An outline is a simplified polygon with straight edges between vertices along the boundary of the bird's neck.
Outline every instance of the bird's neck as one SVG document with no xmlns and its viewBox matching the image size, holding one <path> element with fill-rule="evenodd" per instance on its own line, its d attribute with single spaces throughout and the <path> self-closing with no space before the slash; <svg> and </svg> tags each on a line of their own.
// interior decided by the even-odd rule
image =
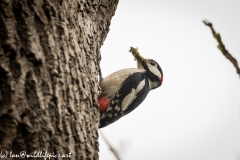
<svg viewBox="0 0 240 160">
<path fill-rule="evenodd" d="M 149 78 L 149 82 L 150 88 L 151 90 L 156 88 L 159 87 L 159 82 L 153 81 L 152 82 Z"/>
<path fill-rule="evenodd" d="M 145 71 L 144 73 L 148 79 L 149 81 L 149 83 L 150 89 L 154 89 L 158 87 L 159 87 L 159 82 L 160 82 L 158 77 L 152 73 L 148 71 Z"/>
</svg>

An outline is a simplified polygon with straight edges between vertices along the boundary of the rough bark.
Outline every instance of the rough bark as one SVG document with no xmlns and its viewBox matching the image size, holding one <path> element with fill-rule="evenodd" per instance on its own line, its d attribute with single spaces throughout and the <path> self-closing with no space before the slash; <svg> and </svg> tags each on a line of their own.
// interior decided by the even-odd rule
<svg viewBox="0 0 240 160">
<path fill-rule="evenodd" d="M 109 30 L 110 21 L 115 12 L 118 0 L 73 0 L 69 1 L 61 0 L 1 0 L 0 3 L 0 147 L 1 155 L 5 155 L 7 159 L 11 159 L 10 152 L 18 154 L 23 150 L 28 154 L 41 151 L 49 153 L 60 154 L 60 156 L 71 153 L 71 159 L 98 159 L 98 125 L 99 117 L 97 99 L 99 92 L 98 82 L 97 77 L 99 68 L 100 54 L 100 48 L 104 41 Z"/>
</svg>

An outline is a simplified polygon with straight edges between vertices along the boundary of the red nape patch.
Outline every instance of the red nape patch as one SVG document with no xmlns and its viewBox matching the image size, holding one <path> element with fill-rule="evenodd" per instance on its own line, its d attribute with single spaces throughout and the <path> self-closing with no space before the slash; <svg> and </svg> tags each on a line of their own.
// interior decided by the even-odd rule
<svg viewBox="0 0 240 160">
<path fill-rule="evenodd" d="M 107 108 L 110 102 L 110 99 L 108 98 L 103 97 L 99 97 L 98 102 L 99 106 L 99 110 L 100 112 L 104 112 Z"/>
</svg>

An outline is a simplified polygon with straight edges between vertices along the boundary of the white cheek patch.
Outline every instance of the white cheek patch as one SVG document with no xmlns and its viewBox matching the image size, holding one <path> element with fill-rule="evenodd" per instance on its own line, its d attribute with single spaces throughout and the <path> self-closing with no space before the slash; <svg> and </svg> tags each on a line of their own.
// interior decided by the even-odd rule
<svg viewBox="0 0 240 160">
<path fill-rule="evenodd" d="M 136 89 L 132 89 L 132 91 L 123 99 L 122 104 L 122 110 L 125 111 L 136 97 L 137 93 L 141 91 L 143 88 L 145 84 L 145 80 L 142 80 L 138 85 Z"/>
<path fill-rule="evenodd" d="M 153 66 L 151 64 L 147 64 L 148 68 L 150 71 L 151 72 L 160 78 L 161 78 L 161 74 L 157 67 L 157 65 Z"/>
</svg>

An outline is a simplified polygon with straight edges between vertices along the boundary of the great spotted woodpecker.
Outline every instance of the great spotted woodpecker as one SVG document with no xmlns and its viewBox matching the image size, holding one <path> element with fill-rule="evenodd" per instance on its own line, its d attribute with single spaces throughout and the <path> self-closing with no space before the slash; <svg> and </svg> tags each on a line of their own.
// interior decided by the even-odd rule
<svg viewBox="0 0 240 160">
<path fill-rule="evenodd" d="M 133 68 L 123 69 L 115 72 L 100 81 L 100 85 L 102 92 L 98 99 L 100 114 L 100 121 L 99 128 L 102 128 L 116 121 L 125 115 L 126 115 L 132 111 L 141 104 L 146 97 L 150 90 L 154 89 L 162 85 L 163 79 L 163 73 L 161 68 L 157 62 L 151 59 L 145 59 L 141 56 L 136 48 L 131 47 L 130 51 L 133 55 L 137 61 L 137 68 Z"/>
</svg>

